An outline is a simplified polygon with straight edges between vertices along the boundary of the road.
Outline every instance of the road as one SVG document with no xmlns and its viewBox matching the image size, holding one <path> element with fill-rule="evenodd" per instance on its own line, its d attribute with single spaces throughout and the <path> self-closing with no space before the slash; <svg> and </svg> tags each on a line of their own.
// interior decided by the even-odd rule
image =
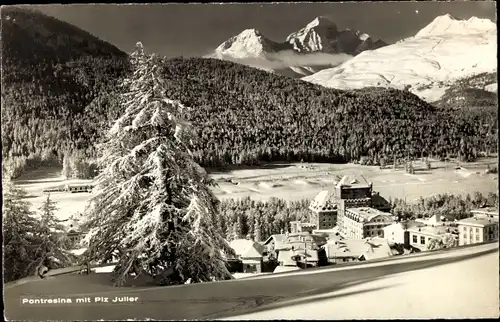
<svg viewBox="0 0 500 322">
<path fill-rule="evenodd" d="M 494 243 L 418 256 L 352 266 L 316 269 L 221 282 L 165 287 L 143 286 L 116 288 L 111 286 L 108 274 L 76 275 L 63 275 L 42 280 L 33 281 L 4 288 L 5 316 L 8 320 L 83 320 L 160 319 L 164 320 L 191 319 L 295 319 L 300 318 L 335 319 L 353 316 L 360 318 L 375 318 L 389 315 L 391 307 L 400 306 L 394 317 L 416 316 L 425 317 L 425 313 L 434 318 L 453 316 L 462 313 L 470 317 L 489 317 L 498 315 L 498 244 Z M 72 299 L 72 304 L 21 304 L 22 298 L 55 299 Z M 110 303 L 116 297 L 128 297 L 135 301 L 127 303 Z M 94 303 L 95 297 L 110 298 L 108 303 Z M 436 311 L 426 309 L 428 302 L 438 303 Z M 75 303 L 76 298 L 90 298 L 90 303 Z M 367 294 L 371 294 L 371 298 L 378 298 L 378 302 L 366 299 Z M 468 312 L 463 311 L 464 306 L 471 308 Z M 344 301 L 349 307 L 340 305 Z M 407 280 L 414 275 L 415 280 Z"/>
</svg>

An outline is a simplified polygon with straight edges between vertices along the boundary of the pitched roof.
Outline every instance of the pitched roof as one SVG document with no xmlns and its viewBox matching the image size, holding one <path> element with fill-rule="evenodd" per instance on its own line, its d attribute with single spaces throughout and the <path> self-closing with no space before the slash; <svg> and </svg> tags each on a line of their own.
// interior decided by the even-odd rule
<svg viewBox="0 0 500 322">
<path fill-rule="evenodd" d="M 369 221 L 378 216 L 388 216 L 392 218 L 392 214 L 385 212 L 380 211 L 374 208 L 368 207 L 358 207 L 354 208 L 348 208 L 348 211 L 350 211 L 356 214 L 362 218 L 367 221 Z"/>
<path fill-rule="evenodd" d="M 265 240 L 263 244 L 265 245 L 269 244 L 273 239 L 275 242 L 276 243 L 286 240 L 286 234 L 275 234 L 273 235 L 272 235 Z"/>
<path fill-rule="evenodd" d="M 263 256 L 263 246 L 258 243 L 254 243 L 251 247 L 246 250 L 247 251 L 240 256 L 243 258 L 258 258 Z"/>
<path fill-rule="evenodd" d="M 251 240 L 243 239 L 237 239 L 230 242 L 230 247 L 235 251 L 236 255 L 242 256 L 247 254 L 255 254 L 255 252 L 260 253 L 260 255 L 254 257 L 258 257 L 262 256 L 262 253 L 264 249 L 264 246 Z"/>
<path fill-rule="evenodd" d="M 323 190 L 318 193 L 315 198 L 311 201 L 310 208 L 318 210 L 332 210 L 336 209 L 336 203 L 333 201 L 335 200 L 333 191 Z"/>
<path fill-rule="evenodd" d="M 363 255 L 367 261 L 368 260 L 393 256 L 393 253 L 386 239 L 373 237 L 375 238 L 369 238 L 357 240 L 346 240 L 335 243 L 329 243 L 323 247 L 328 248 L 328 255 L 330 258 L 341 257 L 359 257 Z"/>
<path fill-rule="evenodd" d="M 364 176 L 360 175 L 352 174 L 348 174 L 350 175 L 346 175 L 337 183 L 337 187 L 345 186 L 358 187 L 365 187 L 369 188 L 370 184 L 366 179 Z"/>
</svg>

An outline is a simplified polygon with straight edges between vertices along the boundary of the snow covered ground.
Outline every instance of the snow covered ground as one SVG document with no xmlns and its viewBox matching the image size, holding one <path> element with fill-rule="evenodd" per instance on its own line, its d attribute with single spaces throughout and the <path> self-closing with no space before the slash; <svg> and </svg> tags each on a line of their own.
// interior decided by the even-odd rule
<svg viewBox="0 0 500 322">
<path fill-rule="evenodd" d="M 498 163 L 497 158 L 481 159 L 476 162 L 466 164 L 467 171 L 455 171 L 455 164 L 432 161 L 432 171 L 418 171 L 413 175 L 406 174 L 404 169 L 381 169 L 377 167 L 352 164 L 289 164 L 256 168 L 233 170 L 215 173 L 211 175 L 217 182 L 218 186 L 212 189 L 219 199 L 251 197 L 256 200 L 267 200 L 273 197 L 281 198 L 287 200 L 297 200 L 314 198 L 317 193 L 333 184 L 334 176 L 340 176 L 351 173 L 361 174 L 373 182 L 374 189 L 387 198 L 407 198 L 407 200 L 415 200 L 420 196 L 424 197 L 440 193 L 462 194 L 471 193 L 478 191 L 486 195 L 490 192 L 498 191 L 498 178 L 496 174 L 484 174 L 488 164 L 492 166 Z M 47 197 L 42 190 L 75 182 L 60 177 L 60 168 L 47 168 L 28 173 L 16 183 L 27 191 L 31 196 L 26 200 L 32 203 L 34 209 L 38 208 Z M 59 219 L 63 220 L 78 212 L 83 212 L 91 194 L 83 193 L 53 192 L 50 197 L 57 202 L 58 209 L 56 214 Z M 418 170 L 426 166 L 420 162 L 415 162 L 415 166 Z M 79 182 L 86 183 L 90 180 L 80 180 Z"/>
<path fill-rule="evenodd" d="M 323 70 L 313 75 L 304 77 L 303 80 L 329 87 L 340 89 L 357 89 L 370 86 L 379 87 L 389 87 L 402 89 L 407 85 L 411 86 L 411 92 L 430 102 L 438 100 L 444 93 L 445 89 L 453 82 L 458 79 L 486 72 L 491 73 L 497 71 L 497 35 L 495 23 L 487 19 L 479 19 L 474 17 L 466 21 L 457 20 L 447 14 L 437 18 L 414 36 L 394 44 L 371 51 L 366 51 L 337 67 Z"/>
<path fill-rule="evenodd" d="M 470 259 L 465 261 L 391 275 L 385 278 L 348 287 L 341 290 L 282 303 L 277 308 L 263 306 L 259 312 L 226 318 L 230 320 L 298 319 L 399 319 L 478 318 L 499 317 L 499 272 L 498 253 L 492 253 L 482 257 Z M 473 248 L 462 252 L 479 251 Z M 453 256 L 451 252 L 443 256 Z M 418 257 L 406 260 L 418 260 Z M 370 265 L 387 265 L 383 263 Z"/>
</svg>

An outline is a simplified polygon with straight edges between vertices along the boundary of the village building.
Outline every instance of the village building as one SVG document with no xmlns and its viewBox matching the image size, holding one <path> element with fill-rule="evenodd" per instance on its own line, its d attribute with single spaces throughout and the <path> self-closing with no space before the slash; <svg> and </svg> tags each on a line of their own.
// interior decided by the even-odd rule
<svg viewBox="0 0 500 322">
<path fill-rule="evenodd" d="M 324 191 L 320 191 L 310 204 L 309 208 L 312 212 L 312 222 L 316 227 L 316 229 L 331 229 L 336 225 L 337 221 L 337 205 L 335 201 L 334 192 Z"/>
<path fill-rule="evenodd" d="M 367 181 L 364 176 L 356 176 L 350 175 L 348 176 L 344 176 L 335 186 L 335 197 L 337 198 L 338 202 L 337 224 L 340 228 L 340 233 L 346 236 L 346 228 L 344 224 L 345 213 L 347 208 L 366 207 L 372 207 L 372 183 Z"/>
<path fill-rule="evenodd" d="M 336 264 L 355 261 L 361 261 L 387 258 L 398 254 L 398 252 L 392 249 L 386 239 L 374 237 L 374 238 L 343 240 L 342 241 L 336 240 L 331 240 L 325 245 L 322 247 L 325 249 L 326 255 L 330 264 Z"/>
<path fill-rule="evenodd" d="M 393 223 L 392 214 L 383 212 L 373 208 L 365 207 L 360 208 L 351 208 L 345 209 L 345 212 L 343 222 L 344 235 L 348 238 L 355 239 L 362 239 L 366 237 L 384 237 L 384 232 L 383 228 Z"/>
<path fill-rule="evenodd" d="M 459 234 L 459 241 L 458 239 L 459 246 L 492 241 L 498 240 L 499 236 L 499 222 L 498 217 L 494 218 L 485 218 L 480 216 L 473 217 L 460 220 L 457 222 L 458 226 Z"/>
<path fill-rule="evenodd" d="M 275 258 L 279 261 L 283 262 L 283 256 L 288 256 L 292 251 L 292 256 L 298 256 L 295 265 L 298 263 L 307 264 L 307 266 L 315 266 L 322 265 L 326 260 L 324 253 L 320 247 L 327 243 L 327 237 L 323 235 L 313 234 L 309 232 L 302 232 L 300 233 L 292 233 L 281 235 L 271 235 L 264 243 L 264 244 L 269 252 L 270 256 Z M 281 265 L 289 265 L 285 263 L 280 263 Z"/>
<path fill-rule="evenodd" d="M 86 192 L 90 193 L 92 191 L 93 185 L 94 184 L 67 184 L 65 187 L 65 191 L 73 193 L 81 193 Z"/>
<path fill-rule="evenodd" d="M 347 209 L 364 207 L 371 208 L 385 212 L 390 211 L 391 207 L 390 203 L 377 192 L 373 191 L 372 183 L 367 181 L 363 176 L 347 175 L 334 184 L 334 188 L 331 191 L 327 190 L 319 192 L 308 208 L 312 211 L 312 223 L 316 225 L 316 230 L 325 230 L 337 228 L 339 233 L 344 236 L 347 236 L 347 227 L 344 223 Z"/>
<path fill-rule="evenodd" d="M 410 242 L 410 235 L 408 229 L 415 227 L 421 227 L 426 225 L 422 223 L 414 221 L 405 221 L 403 222 L 395 222 L 383 228 L 384 232 L 384 238 L 390 242 L 396 244 L 402 244 L 409 248 Z"/>
<path fill-rule="evenodd" d="M 417 226 L 416 225 L 407 229 L 408 233 L 409 245 L 422 251 L 428 250 L 428 245 L 432 239 L 442 240 L 445 235 L 455 237 L 452 233 L 453 227 L 440 225 L 438 226 L 425 226 L 427 225 Z"/>
<path fill-rule="evenodd" d="M 253 241 L 248 239 L 237 239 L 230 242 L 230 246 L 234 251 L 236 255 L 236 259 L 241 260 L 242 264 L 242 269 L 244 273 L 262 273 L 263 255 L 265 248 L 262 244 Z M 228 258 L 229 261 L 233 259 Z"/>
</svg>

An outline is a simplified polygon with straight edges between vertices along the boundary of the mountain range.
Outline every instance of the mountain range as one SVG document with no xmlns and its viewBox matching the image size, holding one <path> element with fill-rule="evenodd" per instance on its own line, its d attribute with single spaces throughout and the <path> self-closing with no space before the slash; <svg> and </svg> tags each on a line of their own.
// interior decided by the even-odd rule
<svg viewBox="0 0 500 322">
<path fill-rule="evenodd" d="M 453 83 L 461 79 L 480 74 L 488 73 L 497 74 L 497 39 L 496 24 L 490 20 L 473 17 L 467 20 L 459 20 L 447 14 L 436 18 L 428 25 L 416 33 L 415 36 L 404 39 L 394 44 L 370 51 L 366 51 L 336 67 L 322 70 L 315 74 L 303 78 L 303 80 L 329 87 L 340 89 L 353 89 L 373 86 L 378 87 L 389 87 L 408 90 L 429 102 L 433 102 L 439 100 Z M 496 81 L 484 85 L 482 89 L 490 91 L 496 87 Z"/>
<path fill-rule="evenodd" d="M 195 152 L 196 161 L 205 166 L 219 166 L 227 164 L 254 164 L 260 161 L 304 161 L 317 162 L 355 161 L 367 155 L 375 165 L 381 157 L 402 156 L 418 153 L 426 145 L 426 152 L 440 157 L 458 152 L 464 159 L 475 157 L 479 151 L 494 151 L 497 146 L 497 109 L 490 98 L 481 101 L 484 110 L 470 114 L 468 107 L 474 106 L 477 92 L 470 92 L 468 105 L 458 112 L 448 108 L 436 109 L 408 91 L 368 87 L 358 90 L 338 90 L 223 60 L 198 58 L 169 60 L 165 58 L 161 61 L 167 97 L 180 100 L 184 105 L 196 107 L 186 118 L 194 124 L 200 138 L 200 144 Z M 38 165 L 52 155 L 60 160 L 68 153 L 84 151 L 89 159 L 96 155 L 94 147 L 113 121 L 123 112 L 118 100 L 122 78 L 130 73 L 129 56 L 115 47 L 74 26 L 31 10 L 2 7 L 2 147 L 4 158 L 18 160 L 19 164 Z M 261 60 L 260 54 L 291 52 L 295 58 L 313 55 L 339 55 L 340 45 L 325 45 L 325 41 L 315 42 L 304 36 L 308 26 L 282 43 L 268 41 L 255 29 L 245 33 L 247 40 L 238 44 L 255 49 L 253 57 Z M 491 74 L 486 73 L 481 77 L 470 79 L 448 92 L 444 105 L 450 104 L 468 86 L 491 83 Z M 359 58 L 395 45 L 390 45 L 375 50 L 361 52 L 343 65 Z M 234 40 L 224 50 L 236 49 Z M 367 36 L 354 32 L 363 41 L 367 42 Z"/>
<path fill-rule="evenodd" d="M 325 17 L 319 16 L 298 31 L 292 32 L 283 42 L 278 42 L 268 39 L 259 31 L 255 29 L 247 29 L 229 39 L 216 48 L 214 52 L 205 57 L 224 59 L 288 76 L 301 77 L 312 74 L 323 69 L 336 66 L 366 50 L 373 50 L 387 45 L 383 40 L 374 40 L 367 34 L 348 29 L 340 31 L 334 22 Z"/>
</svg>

